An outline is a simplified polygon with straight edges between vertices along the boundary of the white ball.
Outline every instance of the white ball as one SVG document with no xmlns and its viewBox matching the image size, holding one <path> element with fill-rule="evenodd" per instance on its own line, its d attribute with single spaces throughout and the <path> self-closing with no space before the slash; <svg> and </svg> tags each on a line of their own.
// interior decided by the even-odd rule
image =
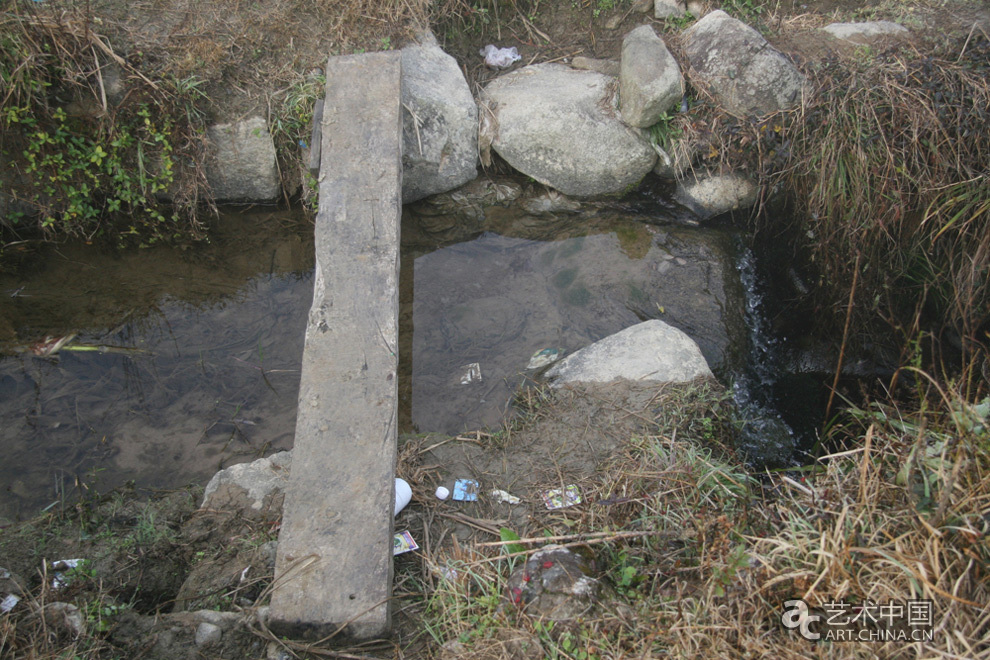
<svg viewBox="0 0 990 660">
<path fill-rule="evenodd" d="M 409 503 L 411 501 L 412 493 L 411 486 L 404 480 L 396 477 L 395 482 L 395 502 L 394 515 L 398 515 Z"/>
</svg>

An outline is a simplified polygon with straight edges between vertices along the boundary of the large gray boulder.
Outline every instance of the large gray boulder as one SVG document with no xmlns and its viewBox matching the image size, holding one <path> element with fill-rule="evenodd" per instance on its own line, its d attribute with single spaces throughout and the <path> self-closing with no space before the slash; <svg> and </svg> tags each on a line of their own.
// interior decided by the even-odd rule
<svg viewBox="0 0 990 660">
<path fill-rule="evenodd" d="M 449 191 L 477 177 L 478 110 L 464 77 L 454 58 L 442 50 L 431 33 L 427 32 L 420 37 L 419 42 L 402 49 L 401 98 L 403 109 L 403 203 L 410 203 L 431 195 Z"/>
<path fill-rule="evenodd" d="M 483 90 L 482 101 L 488 107 L 481 112 L 491 120 L 481 139 L 517 170 L 567 195 L 582 197 L 624 192 L 637 184 L 652 169 L 657 157 L 642 131 L 626 126 L 618 118 L 614 78 L 591 71 L 575 70 L 561 64 L 539 64 L 522 68 L 494 80 Z"/>
<path fill-rule="evenodd" d="M 908 29 L 896 23 L 889 21 L 870 21 L 854 23 L 833 23 L 821 29 L 839 40 L 861 45 L 868 45 L 883 39 L 907 37 L 910 33 Z"/>
<path fill-rule="evenodd" d="M 674 196 L 675 201 L 690 209 L 700 219 L 705 220 L 727 212 L 749 208 L 755 204 L 759 195 L 759 188 L 753 180 L 740 174 L 725 174 L 708 176 L 692 176 L 678 181 Z"/>
<path fill-rule="evenodd" d="M 684 81 L 677 62 L 664 43 L 649 25 L 642 25 L 631 31 L 623 40 L 621 60 L 620 87 L 621 117 L 623 121 L 630 126 L 646 128 L 658 122 L 664 113 L 680 102 L 684 92 Z"/>
<path fill-rule="evenodd" d="M 689 61 L 692 81 L 710 91 L 723 108 L 736 115 L 763 115 L 789 108 L 800 101 L 807 84 L 806 80 L 789 59 L 770 45 L 756 30 L 718 10 L 708 14 L 686 31 L 683 36 L 684 51 Z"/>
<path fill-rule="evenodd" d="M 713 377 L 712 373 L 697 344 L 683 332 L 659 320 L 650 320 L 632 326 L 581 349 L 557 363 L 546 374 L 554 387 L 571 382 L 609 382 L 620 379 L 640 381 L 673 382 L 688 382 L 700 377 Z"/>
<path fill-rule="evenodd" d="M 253 117 L 239 122 L 213 125 L 207 129 L 207 135 L 214 148 L 215 158 L 208 161 L 205 166 L 206 176 L 215 200 L 219 202 L 236 202 L 249 203 L 273 201 L 279 194 L 280 184 L 274 144 L 265 120 L 260 117 Z"/>
</svg>

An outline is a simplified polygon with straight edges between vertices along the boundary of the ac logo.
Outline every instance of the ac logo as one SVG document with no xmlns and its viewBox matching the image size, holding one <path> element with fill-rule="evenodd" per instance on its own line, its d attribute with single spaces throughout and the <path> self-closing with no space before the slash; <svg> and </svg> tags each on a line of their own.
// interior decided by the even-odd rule
<svg viewBox="0 0 990 660">
<path fill-rule="evenodd" d="M 804 639 L 811 640 L 820 640 L 821 634 L 817 632 L 813 632 L 809 626 L 821 620 L 821 616 L 816 614 L 811 613 L 807 603 L 803 600 L 799 599 L 794 600 L 789 600 L 784 602 L 785 610 L 781 618 L 782 624 L 787 628 L 792 630 L 796 628 Z"/>
</svg>

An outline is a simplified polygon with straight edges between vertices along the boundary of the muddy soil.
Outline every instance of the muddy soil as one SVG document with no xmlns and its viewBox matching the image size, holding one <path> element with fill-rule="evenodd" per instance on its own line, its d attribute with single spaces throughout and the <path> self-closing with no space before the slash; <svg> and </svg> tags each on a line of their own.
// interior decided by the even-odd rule
<svg viewBox="0 0 990 660">
<path fill-rule="evenodd" d="M 150 660 L 182 658 L 283 658 L 288 649 L 302 657 L 326 656 L 325 644 L 316 655 L 308 655 L 309 646 L 273 636 L 265 625 L 282 504 L 281 492 L 272 493 L 256 511 L 246 493 L 233 487 L 201 509 L 202 490 L 193 487 L 140 500 L 129 489 L 89 498 L 4 529 L 0 544 L 0 565 L 10 573 L 10 580 L 0 580 L 0 590 L 19 594 L 22 599 L 0 622 L 6 632 L 0 648 L 13 657 L 49 657 L 69 651 L 92 658 L 141 657 Z M 395 530 L 409 530 L 422 550 L 396 557 L 396 631 L 391 641 L 346 651 L 367 658 L 429 658 L 440 651 L 423 631 L 430 584 L 440 577 L 430 563 L 442 548 L 500 539 L 504 527 L 525 537 L 536 535 L 567 518 L 605 516 L 617 521 L 641 493 L 609 492 L 602 474 L 629 461 L 629 438 L 656 432 L 657 416 L 690 412 L 694 393 L 719 391 L 710 381 L 679 388 L 641 384 L 583 385 L 556 391 L 531 389 L 519 394 L 517 421 L 497 434 L 477 433 L 453 437 L 430 434 L 401 436 L 398 474 L 413 485 L 413 501 L 395 520 Z M 439 501 L 434 489 L 467 478 L 478 480 L 480 495 L 476 502 Z M 560 510 L 547 509 L 545 491 L 569 486 L 579 491 L 582 505 Z M 47 624 L 36 614 L 53 603 L 70 603 L 79 609 L 77 623 L 62 618 Z M 80 558 L 86 562 L 71 570 L 57 569 L 53 561 Z M 496 488 L 519 498 L 517 503 L 500 502 L 489 493 Z M 219 639 L 204 642 L 204 632 L 219 629 Z M 687 409 L 665 413 L 662 407 L 676 404 Z M 704 410 L 718 416 L 718 406 Z"/>
</svg>

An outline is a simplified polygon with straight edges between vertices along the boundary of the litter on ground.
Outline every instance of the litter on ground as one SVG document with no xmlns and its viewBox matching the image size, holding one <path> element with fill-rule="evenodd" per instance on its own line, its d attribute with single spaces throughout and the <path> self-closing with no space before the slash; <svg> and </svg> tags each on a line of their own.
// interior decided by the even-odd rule
<svg viewBox="0 0 990 660">
<path fill-rule="evenodd" d="M 543 494 L 543 499 L 547 509 L 551 510 L 569 507 L 581 503 L 582 499 L 578 486 L 571 484 L 562 489 L 555 489 L 547 491 Z"/>
<path fill-rule="evenodd" d="M 454 483 L 453 499 L 459 501 L 476 501 L 478 496 L 479 489 L 479 485 L 477 481 L 472 479 L 459 479 Z"/>
<path fill-rule="evenodd" d="M 418 545 L 408 530 L 394 534 L 393 541 L 393 556 L 420 549 Z"/>
<path fill-rule="evenodd" d="M 516 47 L 504 48 L 499 48 L 491 44 L 489 44 L 479 51 L 479 54 L 485 58 L 486 65 L 493 68 L 505 68 L 510 66 L 517 61 L 521 59 Z"/>
<path fill-rule="evenodd" d="M 519 497 L 512 495 L 506 491 L 497 489 L 491 491 L 491 496 L 500 502 L 511 504 L 519 504 L 521 501 Z"/>
</svg>

